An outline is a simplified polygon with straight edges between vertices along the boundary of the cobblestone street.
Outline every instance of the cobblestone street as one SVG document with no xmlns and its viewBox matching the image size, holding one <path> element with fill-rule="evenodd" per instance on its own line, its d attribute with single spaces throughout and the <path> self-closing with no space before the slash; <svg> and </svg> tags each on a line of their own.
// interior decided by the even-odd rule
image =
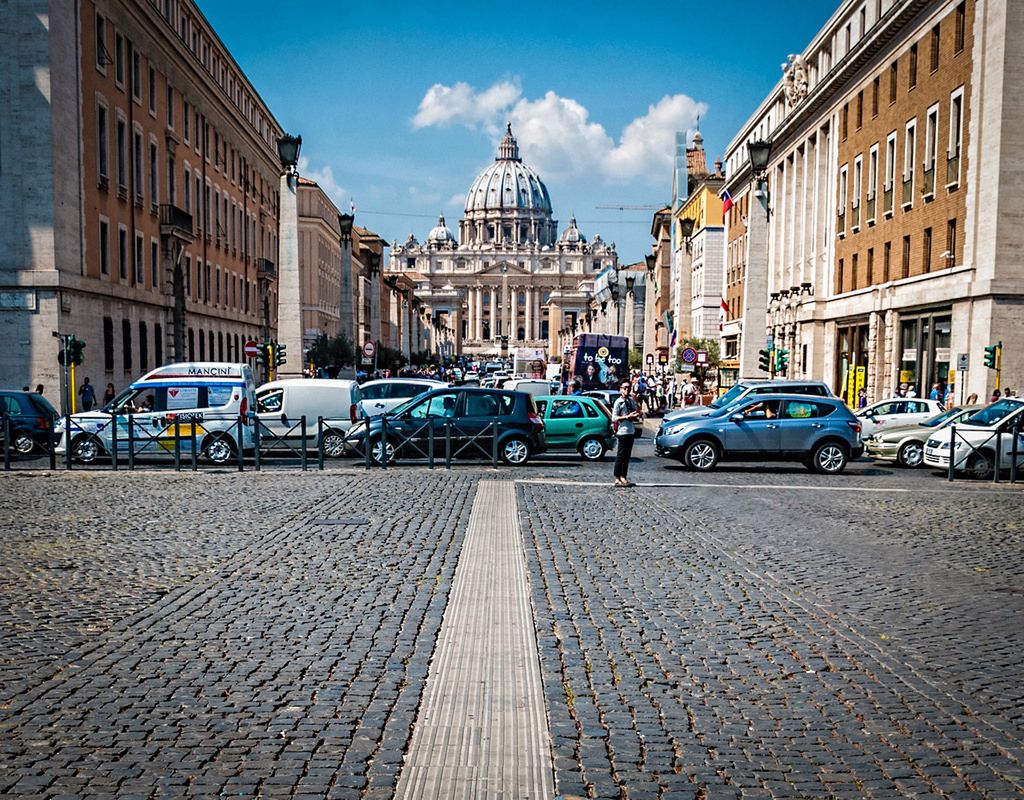
<svg viewBox="0 0 1024 800">
<path fill-rule="evenodd" d="M 520 470 L 460 467 L 450 472 L 409 466 L 369 473 L 347 464 L 324 471 L 13 473 L 1 476 L 0 543 L 0 795 L 16 797 L 171 797 L 194 796 L 386 798 L 394 795 L 423 700 L 424 687 L 481 479 L 514 482 L 534 618 L 556 792 L 565 798 L 876 797 L 1010 797 L 1024 794 L 1024 495 L 1019 487 L 944 481 L 926 471 L 908 472 L 859 461 L 843 477 L 823 478 L 796 467 L 729 466 L 707 475 L 685 472 L 651 457 L 649 439 L 638 448 L 631 491 L 610 488 L 611 465 L 544 459 Z"/>
</svg>

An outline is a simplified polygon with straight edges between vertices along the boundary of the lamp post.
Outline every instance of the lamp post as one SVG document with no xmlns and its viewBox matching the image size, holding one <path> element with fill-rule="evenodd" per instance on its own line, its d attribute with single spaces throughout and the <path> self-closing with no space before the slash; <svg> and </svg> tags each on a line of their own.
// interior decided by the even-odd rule
<svg viewBox="0 0 1024 800">
<path fill-rule="evenodd" d="M 354 344 L 357 340 L 354 323 L 355 299 L 353 293 L 352 270 L 352 229 L 354 221 L 354 215 L 349 213 L 338 214 L 339 239 L 341 264 L 341 276 L 340 284 L 341 300 L 339 309 L 340 325 L 340 333 L 350 338 Z M 353 364 L 353 374 L 356 369 Z"/>
<path fill-rule="evenodd" d="M 299 256 L 297 194 L 298 178 L 297 165 L 302 142 L 301 136 L 293 136 L 286 133 L 276 141 L 282 168 L 280 188 L 278 314 L 276 339 L 287 347 L 288 352 L 294 354 L 287 366 L 278 373 L 280 377 L 297 376 L 302 373 L 303 334 L 304 330 L 301 307 L 301 282 Z"/>
<path fill-rule="evenodd" d="M 768 243 L 769 195 L 766 175 L 771 153 L 771 142 L 763 140 L 747 142 L 748 155 L 750 163 L 753 199 L 749 206 L 747 226 L 748 254 L 744 287 L 744 302 L 740 356 L 740 378 L 755 378 L 760 376 L 759 351 L 763 346 L 762 341 L 767 331 Z"/>
</svg>

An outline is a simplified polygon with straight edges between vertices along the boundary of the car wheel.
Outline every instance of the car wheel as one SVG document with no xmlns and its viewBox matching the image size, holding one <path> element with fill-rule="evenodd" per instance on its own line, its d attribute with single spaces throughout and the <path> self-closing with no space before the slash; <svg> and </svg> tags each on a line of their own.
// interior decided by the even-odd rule
<svg viewBox="0 0 1024 800">
<path fill-rule="evenodd" d="M 72 441 L 71 450 L 72 457 L 75 461 L 86 464 L 92 463 L 102 456 L 104 451 L 96 436 L 85 434 L 77 437 Z"/>
<path fill-rule="evenodd" d="M 814 451 L 811 460 L 814 470 L 823 474 L 839 474 L 844 470 L 848 460 L 847 450 L 840 444 L 835 442 L 825 442 L 817 447 Z"/>
<path fill-rule="evenodd" d="M 923 465 L 923 458 L 924 454 L 923 447 L 920 442 L 907 442 L 900 449 L 897 456 L 898 463 L 905 468 L 916 468 Z"/>
<path fill-rule="evenodd" d="M 344 435 L 334 430 L 328 430 L 324 435 L 322 441 L 323 452 L 327 456 L 333 458 L 338 458 L 345 454 L 346 449 Z"/>
<path fill-rule="evenodd" d="M 206 443 L 204 449 L 204 455 L 207 460 L 214 464 L 221 465 L 229 461 L 233 455 L 235 451 L 232 441 L 227 436 L 217 436 Z"/>
<path fill-rule="evenodd" d="M 975 453 L 968 459 L 966 470 L 968 475 L 973 478 L 980 480 L 986 480 L 992 478 L 994 467 L 993 457 L 990 451 L 983 450 Z"/>
<path fill-rule="evenodd" d="M 599 438 L 591 437 L 584 440 L 579 447 L 579 452 L 584 459 L 591 461 L 600 461 L 605 454 L 607 449 L 604 443 Z"/>
<path fill-rule="evenodd" d="M 374 462 L 379 465 L 386 463 L 391 464 L 396 461 L 395 452 L 395 448 L 392 442 L 388 441 L 386 445 L 386 453 L 382 442 L 379 438 L 373 441 L 371 448 L 371 457 Z"/>
<path fill-rule="evenodd" d="M 719 459 L 718 449 L 713 442 L 706 440 L 699 440 L 689 444 L 684 453 L 684 461 L 688 467 L 696 471 L 709 471 L 715 467 Z"/>
<path fill-rule="evenodd" d="M 21 433 L 15 435 L 13 442 L 13 447 L 20 455 L 26 455 L 32 452 L 35 446 L 35 442 L 29 434 Z"/>
<path fill-rule="evenodd" d="M 506 440 L 501 448 L 501 456 L 503 461 L 507 464 L 515 466 L 521 466 L 528 462 L 530 455 L 530 448 L 528 442 L 524 439 L 515 435 Z"/>
</svg>

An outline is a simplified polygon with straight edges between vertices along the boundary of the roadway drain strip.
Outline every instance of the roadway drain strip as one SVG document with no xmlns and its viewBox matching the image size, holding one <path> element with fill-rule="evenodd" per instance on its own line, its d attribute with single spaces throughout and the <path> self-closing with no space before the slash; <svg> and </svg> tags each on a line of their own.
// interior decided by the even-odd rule
<svg viewBox="0 0 1024 800">
<path fill-rule="evenodd" d="M 547 800 L 554 797 L 553 770 L 526 565 L 513 482 L 484 480 L 479 483 L 463 547 L 424 692 L 424 698 L 395 796 L 409 800 L 431 798 L 507 798 Z"/>
</svg>

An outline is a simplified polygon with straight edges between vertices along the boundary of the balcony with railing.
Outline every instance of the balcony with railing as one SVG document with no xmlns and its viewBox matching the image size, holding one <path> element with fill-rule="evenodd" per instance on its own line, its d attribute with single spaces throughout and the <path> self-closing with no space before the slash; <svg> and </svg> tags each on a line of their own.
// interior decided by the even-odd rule
<svg viewBox="0 0 1024 800">
<path fill-rule="evenodd" d="M 261 280 L 275 280 L 277 276 L 276 265 L 273 261 L 265 258 L 258 258 L 256 261 L 256 266 L 257 278 Z"/>
<path fill-rule="evenodd" d="M 188 243 L 194 242 L 195 237 L 193 230 L 193 219 L 190 213 L 174 205 L 164 204 L 159 206 L 161 236 L 178 239 Z"/>
<path fill-rule="evenodd" d="M 902 203 L 903 207 L 908 207 L 913 205 L 913 175 L 912 173 L 902 181 Z"/>
<path fill-rule="evenodd" d="M 934 197 L 935 179 L 935 173 L 934 164 L 932 167 L 923 171 L 922 180 L 922 194 L 926 200 Z"/>
<path fill-rule="evenodd" d="M 946 184 L 948 188 L 954 188 L 959 185 L 960 175 L 960 159 L 959 152 L 955 155 L 948 157 L 947 162 L 947 169 Z"/>
</svg>

